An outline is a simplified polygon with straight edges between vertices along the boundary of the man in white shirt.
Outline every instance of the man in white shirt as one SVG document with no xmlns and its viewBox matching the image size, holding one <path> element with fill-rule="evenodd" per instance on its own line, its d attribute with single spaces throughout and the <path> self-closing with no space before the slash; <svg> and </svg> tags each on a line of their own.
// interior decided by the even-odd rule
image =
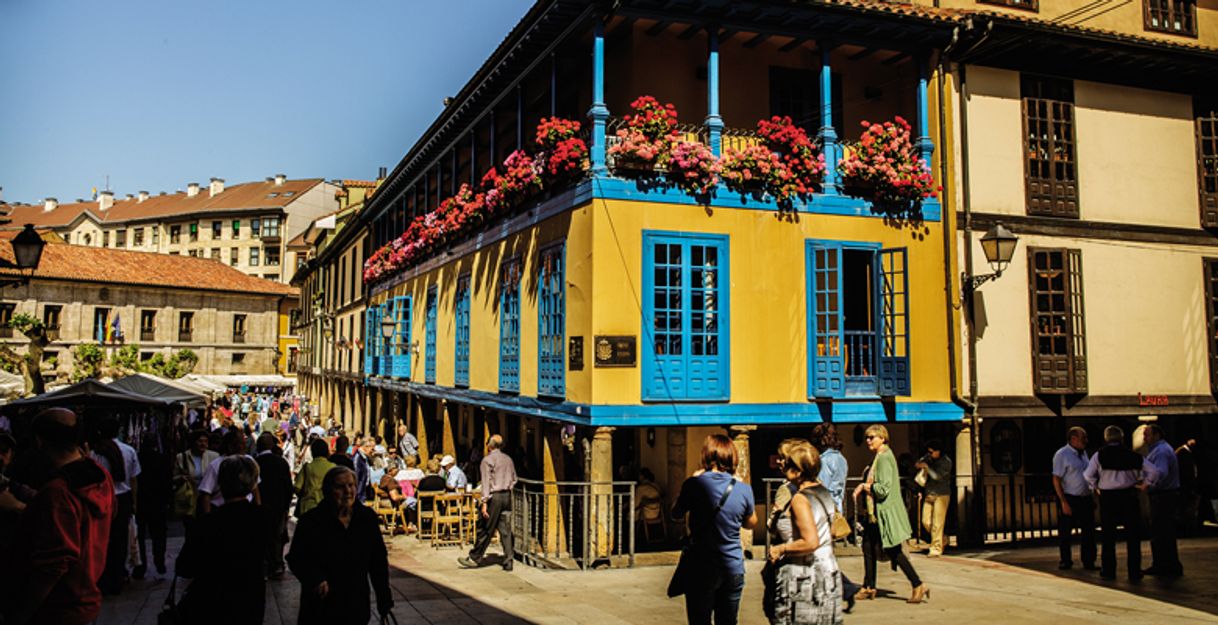
<svg viewBox="0 0 1218 625">
<path fill-rule="evenodd" d="M 463 471 L 455 465 L 455 460 L 453 456 L 449 455 L 445 455 L 441 460 L 441 474 L 445 477 L 446 487 L 449 491 L 464 491 L 468 483 L 467 477 Z"/>
<path fill-rule="evenodd" d="M 1059 569 L 1069 569 L 1073 566 L 1071 543 L 1072 528 L 1078 528 L 1081 532 L 1080 557 L 1085 570 L 1095 570 L 1096 553 L 1094 503 L 1092 492 L 1084 476 L 1090 461 L 1086 449 L 1088 438 L 1085 429 L 1076 426 L 1068 429 L 1068 442 L 1055 453 L 1052 466 L 1054 488 L 1059 501 L 1058 523 L 1060 555 Z"/>
<path fill-rule="evenodd" d="M 105 567 L 98 584 L 103 593 L 114 595 L 120 592 L 128 576 L 126 561 L 128 556 L 130 519 L 134 515 L 139 476 L 141 469 L 137 454 L 134 448 L 119 439 L 120 424 L 116 418 L 105 418 L 100 422 L 98 432 L 100 439 L 92 452 L 92 457 L 112 476 L 115 496 L 115 514 L 112 520 Z"/>
<path fill-rule="evenodd" d="M 198 486 L 200 515 L 207 515 L 212 508 L 224 505 L 224 498 L 218 484 L 219 464 L 228 456 L 245 455 L 254 461 L 253 457 L 246 454 L 246 441 L 243 433 L 234 428 L 225 434 L 222 445 L 224 455 L 212 461 L 205 470 Z M 256 484 L 253 490 L 246 498 L 256 504 L 261 505 L 261 496 Z"/>
<path fill-rule="evenodd" d="M 1090 486 L 1100 491 L 1102 538 L 1101 563 L 1101 577 L 1111 580 L 1116 578 L 1116 529 L 1118 525 L 1123 526 L 1126 545 L 1128 574 L 1131 581 L 1139 581 L 1143 576 L 1141 568 L 1141 518 L 1139 500 L 1136 488 L 1140 481 L 1143 459 L 1140 455 L 1124 446 L 1124 433 L 1118 426 L 1108 426 L 1104 432 L 1106 445 L 1091 457 L 1084 476 Z"/>
</svg>

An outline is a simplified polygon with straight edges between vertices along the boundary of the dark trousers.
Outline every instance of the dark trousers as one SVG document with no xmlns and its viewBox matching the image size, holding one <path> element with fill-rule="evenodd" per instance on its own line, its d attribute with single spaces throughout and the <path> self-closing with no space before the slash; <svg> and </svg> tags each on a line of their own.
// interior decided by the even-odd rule
<svg viewBox="0 0 1218 625">
<path fill-rule="evenodd" d="M 1072 509 L 1072 515 L 1064 515 L 1059 506 L 1058 519 L 1058 526 L 1060 550 L 1060 561 L 1064 566 L 1073 564 L 1071 545 L 1072 531 L 1075 527 L 1081 530 L 1080 558 L 1083 565 L 1089 567 L 1094 566 L 1096 561 L 1096 548 L 1094 506 L 1094 499 L 1089 496 L 1082 496 L 1066 495 L 1066 501 Z"/>
<path fill-rule="evenodd" d="M 267 550 L 265 561 L 268 573 L 278 573 L 285 570 L 284 555 L 284 544 L 286 533 L 287 514 L 278 512 L 268 511 L 266 522 L 267 540 Z"/>
<path fill-rule="evenodd" d="M 914 589 L 922 584 L 920 578 L 910 562 L 901 545 L 888 548 L 884 548 L 884 552 L 888 555 L 891 564 L 894 570 L 900 569 Z"/>
<path fill-rule="evenodd" d="M 733 575 L 722 572 L 714 572 L 696 578 L 686 591 L 686 612 L 689 625 L 733 625 L 737 624 L 740 601 L 745 581 L 743 575 Z"/>
<path fill-rule="evenodd" d="M 1151 518 L 1151 537 L 1152 567 L 1157 573 L 1167 575 L 1178 575 L 1183 571 L 1178 557 L 1177 540 L 1177 520 L 1176 516 L 1179 504 L 1179 491 L 1175 490 L 1151 491 L 1149 495 Z"/>
<path fill-rule="evenodd" d="M 1102 542 L 1101 571 L 1102 575 L 1111 577 L 1116 575 L 1116 557 L 1117 525 L 1123 526 L 1127 555 L 1128 573 L 1131 578 L 1141 577 L 1141 519 L 1139 502 L 1135 488 L 1101 491 L 1101 510 Z"/>
<path fill-rule="evenodd" d="M 863 587 L 872 589 L 876 588 L 877 566 L 881 551 L 881 540 L 877 524 L 868 523 L 863 525 L 862 542 L 862 550 L 864 562 L 864 576 Z"/>
<path fill-rule="evenodd" d="M 115 513 L 112 519 L 108 540 L 105 565 L 102 575 L 98 582 L 99 588 L 107 594 L 116 594 L 120 592 L 128 574 L 126 563 L 128 557 L 129 537 L 129 525 L 132 514 L 133 500 L 131 492 L 116 495 Z"/>
<path fill-rule="evenodd" d="M 168 516 L 168 509 L 166 505 L 143 504 L 136 515 L 138 528 L 138 546 L 142 565 L 147 569 L 148 563 L 146 545 L 147 539 L 151 538 L 154 561 L 159 573 L 165 569 L 166 540 Z"/>
<path fill-rule="evenodd" d="M 469 557 L 476 562 L 483 557 L 494 533 L 498 531 L 505 558 L 504 563 L 510 562 L 514 559 L 513 540 L 510 518 L 506 513 L 511 512 L 511 494 L 507 491 L 492 493 L 491 499 L 487 504 L 487 516 L 483 518 L 483 527 L 478 535 L 476 543 Z"/>
</svg>

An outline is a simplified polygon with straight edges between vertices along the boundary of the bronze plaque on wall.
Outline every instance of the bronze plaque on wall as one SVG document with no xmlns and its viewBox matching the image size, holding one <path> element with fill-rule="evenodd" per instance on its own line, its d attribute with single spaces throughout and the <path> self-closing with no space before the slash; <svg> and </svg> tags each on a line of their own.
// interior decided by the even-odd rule
<svg viewBox="0 0 1218 625">
<path fill-rule="evenodd" d="M 594 346 L 595 366 L 600 367 L 632 367 L 636 366 L 637 336 L 596 336 Z"/>
<path fill-rule="evenodd" d="M 583 336 L 573 336 L 569 338 L 568 351 L 568 368 L 572 371 L 582 371 L 584 367 L 583 340 Z"/>
</svg>

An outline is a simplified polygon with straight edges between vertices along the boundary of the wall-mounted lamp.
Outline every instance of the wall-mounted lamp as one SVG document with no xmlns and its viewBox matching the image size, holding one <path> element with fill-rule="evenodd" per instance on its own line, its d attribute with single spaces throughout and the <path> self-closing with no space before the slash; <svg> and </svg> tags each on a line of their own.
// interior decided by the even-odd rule
<svg viewBox="0 0 1218 625">
<path fill-rule="evenodd" d="M 986 282 L 998 278 L 1009 265 L 1018 243 L 1018 237 L 999 222 L 983 235 L 980 242 L 986 259 L 994 270 L 994 273 L 971 276 L 966 272 L 962 273 L 962 293 L 966 300 L 970 300 L 975 289 Z"/>
</svg>

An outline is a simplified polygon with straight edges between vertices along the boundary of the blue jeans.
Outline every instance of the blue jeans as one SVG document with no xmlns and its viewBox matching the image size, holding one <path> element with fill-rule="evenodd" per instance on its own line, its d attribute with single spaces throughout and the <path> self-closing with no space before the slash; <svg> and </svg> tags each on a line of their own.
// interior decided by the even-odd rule
<svg viewBox="0 0 1218 625">
<path fill-rule="evenodd" d="M 744 584 L 744 575 L 734 575 L 720 570 L 699 578 L 686 593 L 686 612 L 689 625 L 733 625 L 737 624 L 739 606 Z"/>
</svg>

